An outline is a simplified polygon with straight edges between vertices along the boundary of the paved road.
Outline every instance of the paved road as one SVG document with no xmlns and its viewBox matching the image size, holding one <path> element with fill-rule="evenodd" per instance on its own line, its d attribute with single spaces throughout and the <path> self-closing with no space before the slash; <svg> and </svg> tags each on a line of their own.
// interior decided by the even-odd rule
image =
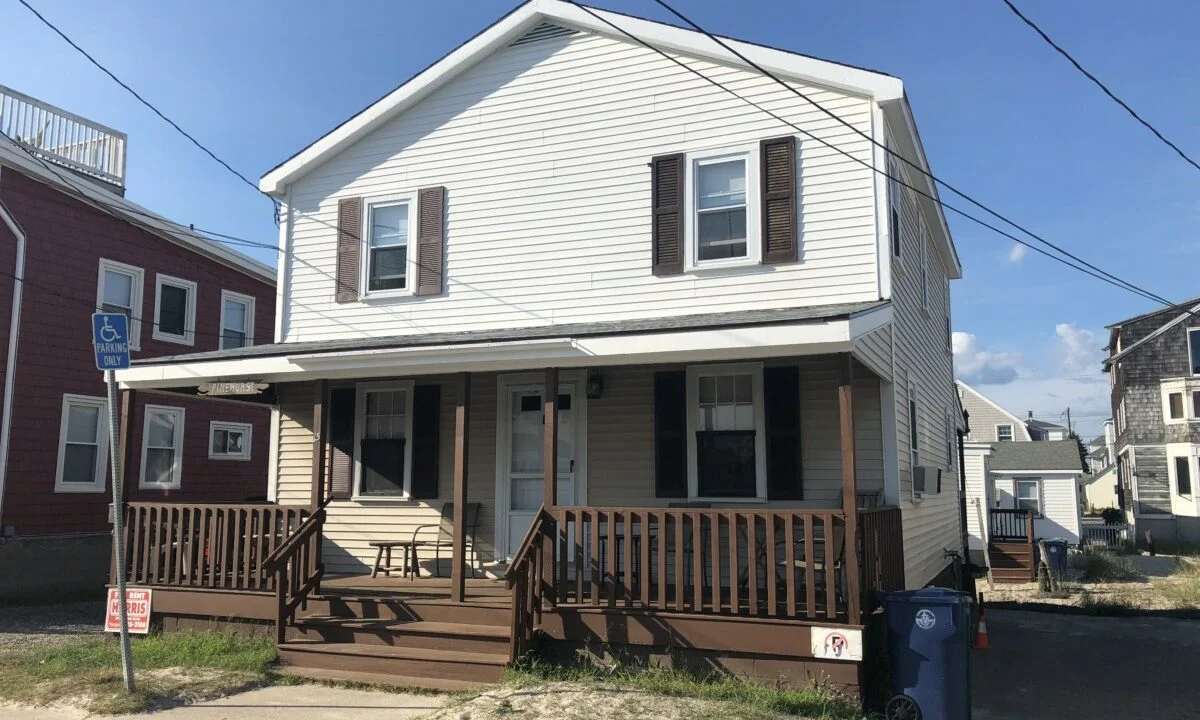
<svg viewBox="0 0 1200 720">
<path fill-rule="evenodd" d="M 219 700 L 181 707 L 153 714 L 115 717 L 111 720 L 224 720 L 380 720 L 399 720 L 416 717 L 440 707 L 444 701 L 443 697 L 342 689 L 316 685 L 266 687 Z M 81 720 L 86 714 L 76 711 L 20 708 L 0 706 L 0 720 Z"/>
<path fill-rule="evenodd" d="M 1108 718 L 1123 720 L 1194 720 L 1200 717 L 1200 621 L 1153 618 L 1109 618 L 1035 612 L 993 610 L 986 614 L 992 650 L 973 651 L 972 681 L 974 720 L 1064 720 Z"/>
</svg>

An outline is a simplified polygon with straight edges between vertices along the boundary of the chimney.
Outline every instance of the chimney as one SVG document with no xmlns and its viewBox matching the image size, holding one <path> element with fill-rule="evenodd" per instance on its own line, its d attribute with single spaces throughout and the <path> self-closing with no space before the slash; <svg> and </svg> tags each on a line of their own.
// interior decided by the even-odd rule
<svg viewBox="0 0 1200 720">
<path fill-rule="evenodd" d="M 0 85 L 0 132 L 25 150 L 46 162 L 56 164 L 108 190 L 123 195 L 125 188 L 125 167 L 127 138 L 125 134 L 19 92 Z"/>
</svg>

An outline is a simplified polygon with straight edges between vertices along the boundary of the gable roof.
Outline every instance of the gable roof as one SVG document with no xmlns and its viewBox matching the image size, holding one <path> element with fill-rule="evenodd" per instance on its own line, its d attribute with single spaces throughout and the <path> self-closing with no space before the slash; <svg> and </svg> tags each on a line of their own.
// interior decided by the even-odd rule
<svg viewBox="0 0 1200 720">
<path fill-rule="evenodd" d="M 1162 335 L 1174 327 L 1200 312 L 1200 297 L 1179 304 L 1179 306 L 1191 306 L 1173 319 L 1165 323 L 1155 330 L 1107 358 L 1103 362 L 1103 368 L 1106 372 L 1113 364 L 1150 341 Z M 1114 337 L 1117 330 L 1122 326 L 1138 320 L 1147 318 L 1167 312 L 1169 308 L 1160 310 L 1127 319 L 1107 327 L 1111 330 L 1110 336 Z M 1110 337 L 1110 346 L 1113 341 Z"/>
<path fill-rule="evenodd" d="M 1196 297 L 1188 300 L 1182 301 L 1171 307 L 1162 307 L 1106 325 L 1106 329 L 1118 327 L 1147 318 L 1172 311 L 1180 307 L 1189 306 L 1200 304 L 1200 297 Z"/>
<path fill-rule="evenodd" d="M 1024 422 L 1015 415 L 1002 407 L 960 379 L 956 379 L 955 382 L 961 389 L 971 393 L 974 396 L 986 404 L 1013 420 L 1014 426 L 1014 432 L 1017 426 L 1024 426 Z M 969 426 L 970 421 L 968 418 L 967 422 Z"/>
<path fill-rule="evenodd" d="M 1030 442 L 1005 442 L 993 444 L 993 452 L 989 461 L 989 471 L 1054 471 L 1058 470 L 1082 474 L 1081 463 L 1077 441 L 1072 440 Z"/>
<path fill-rule="evenodd" d="M 1065 426 L 1045 421 L 1034 419 L 1030 419 L 1025 422 L 1027 426 L 1042 430 L 1049 430 L 1053 429 L 1062 430 L 1068 430 Z"/>
<path fill-rule="evenodd" d="M 189 231 L 178 224 L 64 168 L 51 169 L 17 145 L 8 137 L 0 134 L 0 166 L 6 166 L 48 185 L 80 201 L 113 213 L 118 217 L 169 241 L 175 243 L 258 280 L 274 285 L 277 278 L 274 268 L 197 233 Z"/>
</svg>

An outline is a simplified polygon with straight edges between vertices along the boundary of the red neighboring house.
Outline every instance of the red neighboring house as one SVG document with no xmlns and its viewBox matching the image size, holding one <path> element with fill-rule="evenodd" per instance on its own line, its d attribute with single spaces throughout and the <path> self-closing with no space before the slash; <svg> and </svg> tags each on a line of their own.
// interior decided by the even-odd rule
<svg viewBox="0 0 1200 720">
<path fill-rule="evenodd" d="M 98 309 L 129 314 L 135 359 L 272 342 L 274 331 L 275 275 L 273 268 L 183 229 L 123 198 L 125 136 L 0 86 L 0 109 L 25 111 L 0 114 L 0 351 L 3 385 L 0 431 L 0 597 L 101 590 L 107 576 L 110 553 L 108 417 L 103 376 L 95 367 L 90 342 L 90 314 Z M 136 393 L 132 409 L 124 478 L 128 500 L 237 501 L 266 499 L 270 413 L 264 406 L 171 394 Z M 24 276 L 23 287 L 15 288 L 14 276 Z"/>
</svg>

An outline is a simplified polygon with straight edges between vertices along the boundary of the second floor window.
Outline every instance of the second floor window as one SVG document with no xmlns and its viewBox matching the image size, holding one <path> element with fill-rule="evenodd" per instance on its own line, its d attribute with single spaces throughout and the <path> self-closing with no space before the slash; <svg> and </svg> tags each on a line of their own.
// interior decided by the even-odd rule
<svg viewBox="0 0 1200 720">
<path fill-rule="evenodd" d="M 996 426 L 996 440 L 1002 442 L 1010 442 L 1014 440 L 1014 426 L 1010 424 L 1000 424 Z"/>
<path fill-rule="evenodd" d="M 1190 372 L 1193 375 L 1200 375 L 1200 328 L 1190 328 L 1187 333 L 1188 337 L 1189 360 Z"/>
<path fill-rule="evenodd" d="M 124 314 L 128 319 L 131 349 L 138 349 L 140 345 L 140 317 L 142 306 L 142 291 L 144 271 L 140 268 L 113 261 L 101 259 L 100 264 L 96 307 L 99 312 Z"/>
<path fill-rule="evenodd" d="M 403 290 L 408 288 L 408 249 L 410 230 L 410 202 L 406 200 L 398 202 L 376 203 L 368 206 L 367 269 L 367 292 L 373 292 Z"/>
<path fill-rule="evenodd" d="M 747 211 L 746 158 L 728 159 L 697 162 L 695 172 L 697 190 L 696 199 L 696 258 L 698 263 L 743 258 L 747 257 Z"/>
<path fill-rule="evenodd" d="M 194 343 L 196 298 L 197 286 L 195 282 L 160 274 L 156 278 L 155 326 L 153 334 L 154 339 L 190 345 Z"/>
<path fill-rule="evenodd" d="M 253 333 L 255 298 L 228 291 L 222 291 L 221 333 L 220 344 L 221 349 L 239 348 L 248 346 L 253 344 Z"/>
</svg>

